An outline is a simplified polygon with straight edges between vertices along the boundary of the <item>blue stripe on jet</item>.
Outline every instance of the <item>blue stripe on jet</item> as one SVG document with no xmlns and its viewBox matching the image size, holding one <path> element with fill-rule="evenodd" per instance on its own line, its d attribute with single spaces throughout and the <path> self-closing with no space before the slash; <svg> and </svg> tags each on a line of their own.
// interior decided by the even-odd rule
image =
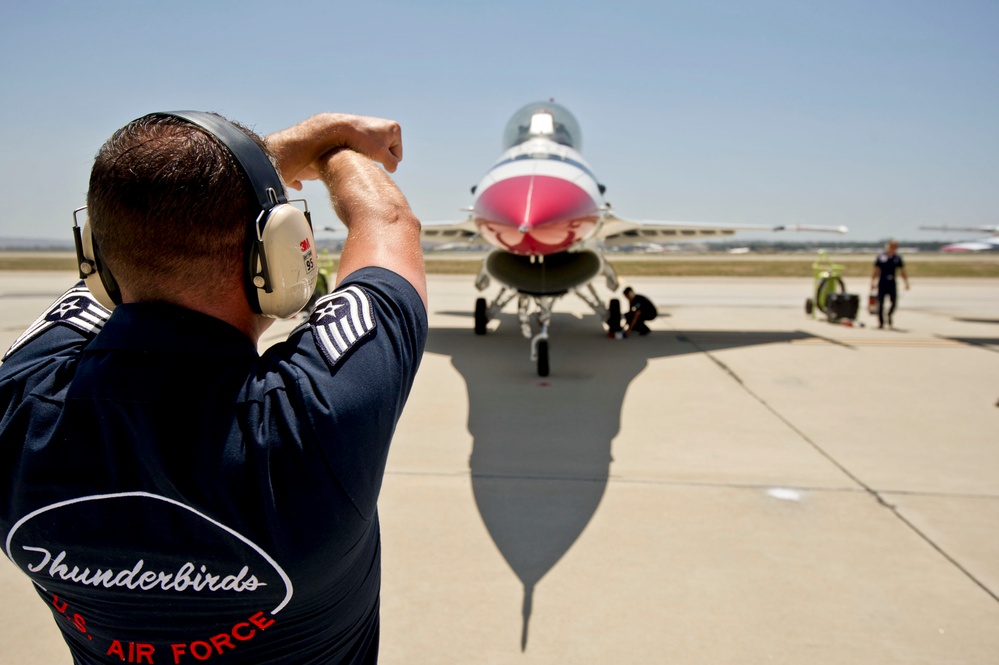
<svg viewBox="0 0 999 665">
<path fill-rule="evenodd" d="M 524 154 L 501 161 L 495 164 L 492 169 L 517 161 L 532 159 L 538 159 L 557 160 L 572 165 L 586 173 L 594 182 L 598 182 L 596 176 L 587 166 L 580 162 L 552 154 L 542 154 L 538 155 L 530 154 Z"/>
</svg>

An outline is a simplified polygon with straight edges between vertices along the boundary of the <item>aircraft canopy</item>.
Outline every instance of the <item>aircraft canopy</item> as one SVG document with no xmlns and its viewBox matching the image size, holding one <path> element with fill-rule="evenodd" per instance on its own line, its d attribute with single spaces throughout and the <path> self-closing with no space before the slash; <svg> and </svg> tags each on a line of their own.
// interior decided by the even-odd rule
<svg viewBox="0 0 999 665">
<path fill-rule="evenodd" d="M 553 102 L 534 102 L 523 107 L 514 114 L 504 130 L 503 143 L 504 151 L 533 138 L 548 138 L 560 144 L 568 146 L 578 151 L 581 150 L 581 132 L 577 120 L 566 108 Z"/>
</svg>

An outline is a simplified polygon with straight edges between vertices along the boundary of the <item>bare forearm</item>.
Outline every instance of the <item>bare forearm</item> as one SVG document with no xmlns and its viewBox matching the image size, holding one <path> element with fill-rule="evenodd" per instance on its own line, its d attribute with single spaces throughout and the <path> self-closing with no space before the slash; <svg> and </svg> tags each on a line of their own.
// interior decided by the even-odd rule
<svg viewBox="0 0 999 665">
<path fill-rule="evenodd" d="M 320 167 L 320 176 L 329 191 L 334 210 L 349 231 L 353 231 L 356 224 L 364 224 L 399 215 L 401 210 L 409 211 L 408 203 L 391 178 L 369 159 L 351 150 L 337 150 L 323 157 Z"/>
<path fill-rule="evenodd" d="M 300 190 L 302 181 L 316 178 L 319 161 L 332 150 L 345 147 L 362 154 L 381 164 L 390 172 L 395 171 L 402 156 L 401 129 L 394 121 L 337 113 L 321 113 L 313 116 L 291 127 L 269 135 L 265 140 L 274 157 L 279 171 L 289 186 Z"/>
<path fill-rule="evenodd" d="M 394 271 L 412 284 L 426 303 L 426 283 L 420 241 L 420 225 L 404 197 L 391 179 L 378 165 L 393 173 L 402 157 L 401 129 L 395 121 L 346 114 L 324 113 L 309 118 L 289 128 L 270 135 L 266 139 L 284 181 L 292 188 L 301 189 L 303 180 L 321 179 L 329 191 L 334 210 L 348 229 L 348 237 L 341 255 L 337 283 L 356 270 L 369 266 L 378 266 Z"/>
<path fill-rule="evenodd" d="M 339 114 L 325 113 L 313 116 L 293 126 L 267 136 L 266 141 L 283 175 L 293 176 L 295 172 L 312 163 L 331 147 L 344 144 L 337 142 L 337 135 L 342 131 L 338 120 Z"/>
<path fill-rule="evenodd" d="M 320 159 L 319 174 L 329 191 L 334 210 L 349 231 L 341 256 L 337 279 L 338 283 L 351 273 L 365 266 L 379 266 L 395 271 L 411 282 L 426 303 L 426 289 L 420 238 L 420 223 L 403 195 L 389 176 L 368 158 L 349 150 L 339 150 Z"/>
</svg>

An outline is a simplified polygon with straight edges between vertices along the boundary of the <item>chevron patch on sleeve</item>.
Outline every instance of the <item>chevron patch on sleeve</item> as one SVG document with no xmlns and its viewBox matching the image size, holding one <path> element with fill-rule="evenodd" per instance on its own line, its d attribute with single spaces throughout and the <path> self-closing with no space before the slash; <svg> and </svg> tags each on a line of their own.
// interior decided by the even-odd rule
<svg viewBox="0 0 999 665">
<path fill-rule="evenodd" d="M 330 368 L 334 367 L 353 346 L 375 329 L 376 323 L 370 300 L 365 292 L 357 286 L 352 285 L 318 299 L 309 321 L 316 342 Z"/>
<path fill-rule="evenodd" d="M 57 300 L 26 330 L 18 337 L 4 356 L 3 360 L 9 358 L 16 350 L 54 326 L 63 325 L 73 328 L 91 338 L 99 332 L 110 315 L 110 311 L 98 302 L 81 282 L 65 293 Z"/>
</svg>

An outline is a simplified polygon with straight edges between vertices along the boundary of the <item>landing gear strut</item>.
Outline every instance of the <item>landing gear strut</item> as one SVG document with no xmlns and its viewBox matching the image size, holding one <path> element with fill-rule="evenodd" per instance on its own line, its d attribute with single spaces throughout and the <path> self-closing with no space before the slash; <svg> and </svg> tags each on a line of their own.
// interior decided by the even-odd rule
<svg viewBox="0 0 999 665">
<path fill-rule="evenodd" d="M 552 307 L 556 299 L 552 296 L 535 296 L 534 300 L 539 308 L 535 315 L 539 326 L 539 332 L 535 335 L 531 336 L 532 330 L 529 313 L 530 297 L 521 294 L 518 305 L 518 316 L 523 335 L 531 340 L 531 360 L 536 362 L 538 375 L 542 377 L 548 376 L 550 372 L 549 359 L 548 329 L 552 311 Z"/>
<path fill-rule="evenodd" d="M 494 317 L 513 299 L 517 298 L 517 318 L 523 336 L 530 341 L 530 360 L 536 363 L 538 376 L 547 377 L 550 373 L 549 342 L 549 328 L 553 306 L 560 295 L 531 295 L 523 293 L 509 292 L 504 287 L 491 303 L 481 297 L 476 299 L 474 311 L 474 331 L 476 335 L 487 335 L 487 324 Z M 621 313 L 620 302 L 616 299 L 611 299 L 606 307 L 600 299 L 592 285 L 588 285 L 588 290 L 572 289 L 572 291 L 588 304 L 605 322 L 612 335 L 621 330 Z"/>
</svg>

